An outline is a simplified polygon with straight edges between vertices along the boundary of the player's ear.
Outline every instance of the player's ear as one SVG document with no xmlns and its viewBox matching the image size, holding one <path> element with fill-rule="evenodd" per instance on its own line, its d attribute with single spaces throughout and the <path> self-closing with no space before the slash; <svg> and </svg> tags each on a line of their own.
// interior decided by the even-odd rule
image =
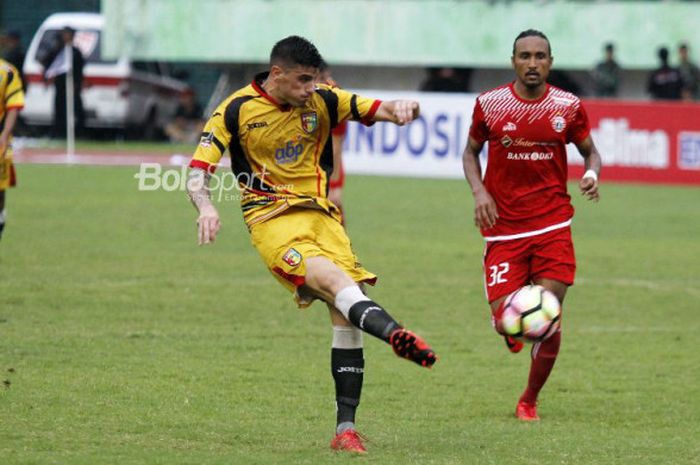
<svg viewBox="0 0 700 465">
<path fill-rule="evenodd" d="M 284 72 L 283 68 L 278 65 L 272 65 L 270 69 L 270 71 L 269 76 L 272 78 L 276 78 L 283 74 Z"/>
</svg>

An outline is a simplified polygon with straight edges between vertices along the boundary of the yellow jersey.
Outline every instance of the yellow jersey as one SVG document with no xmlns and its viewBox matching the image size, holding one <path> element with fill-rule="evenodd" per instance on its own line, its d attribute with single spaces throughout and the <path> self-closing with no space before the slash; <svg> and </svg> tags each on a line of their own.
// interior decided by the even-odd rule
<svg viewBox="0 0 700 465">
<path fill-rule="evenodd" d="M 3 120 L 8 110 L 15 109 L 21 110 L 24 106 L 24 94 L 21 80 L 17 69 L 7 61 L 0 59 L 0 121 Z"/>
<path fill-rule="evenodd" d="M 369 125 L 382 101 L 362 97 L 344 90 L 321 84 L 302 108 L 281 104 L 265 92 L 262 85 L 268 73 L 258 74 L 251 84 L 233 93 L 218 106 L 207 123 L 190 165 L 213 172 L 227 148 L 234 174 L 241 193 L 241 206 L 246 224 L 250 226 L 274 217 L 293 206 L 322 209 L 334 216 L 338 215 L 337 209 L 327 198 L 328 185 L 333 169 L 331 130 L 344 121 L 353 120 Z"/>
</svg>

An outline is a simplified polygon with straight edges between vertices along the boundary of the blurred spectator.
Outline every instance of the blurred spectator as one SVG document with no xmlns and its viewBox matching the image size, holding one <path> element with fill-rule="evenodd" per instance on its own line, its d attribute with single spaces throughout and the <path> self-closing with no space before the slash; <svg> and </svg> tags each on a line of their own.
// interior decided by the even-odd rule
<svg viewBox="0 0 700 465">
<path fill-rule="evenodd" d="M 171 142 L 178 143 L 196 143 L 199 139 L 205 124 L 203 117 L 203 111 L 201 105 L 197 102 L 195 94 L 191 89 L 180 94 L 178 106 L 173 120 L 165 126 L 165 132 Z"/>
<path fill-rule="evenodd" d="M 658 55 L 660 62 L 660 67 L 653 71 L 649 77 L 647 89 L 652 98 L 662 100 L 677 100 L 681 99 L 683 86 L 683 82 L 680 73 L 677 68 L 673 68 L 668 64 L 669 50 L 665 47 L 661 47 L 658 51 Z"/>
<path fill-rule="evenodd" d="M 2 50 L 2 58 L 14 66 L 18 72 L 24 86 L 23 68 L 25 57 L 25 53 L 22 48 L 21 43 L 21 35 L 18 31 L 12 30 L 0 36 L 0 47 Z"/>
<path fill-rule="evenodd" d="M 469 89 L 469 83 L 472 71 L 470 68 L 432 67 L 427 69 L 428 76 L 420 85 L 420 91 L 445 92 L 467 92 Z"/>
<path fill-rule="evenodd" d="M 547 81 L 549 84 L 571 93 L 578 96 L 581 90 L 579 85 L 569 74 L 564 71 L 552 69 L 549 74 Z"/>
<path fill-rule="evenodd" d="M 593 85 L 594 94 L 599 97 L 613 97 L 617 96 L 620 80 L 620 73 L 621 69 L 614 57 L 614 45 L 611 43 L 607 43 L 604 48 L 605 52 L 605 59 L 596 65 L 591 74 Z"/>
<path fill-rule="evenodd" d="M 84 119 L 84 114 L 81 94 L 85 61 L 81 52 L 73 43 L 75 32 L 73 28 L 67 26 L 61 31 L 60 40 L 55 46 L 54 50 L 50 53 L 42 63 L 44 67 L 44 79 L 49 80 L 53 79 L 55 89 L 54 104 L 54 119 L 51 134 L 53 138 L 62 138 L 66 137 L 67 113 L 66 90 L 67 72 L 72 69 L 73 83 L 73 96 L 75 120 L 75 130 L 77 135 L 83 135 Z M 68 47 L 72 52 L 72 62 L 68 64 L 67 55 Z"/>
<path fill-rule="evenodd" d="M 687 44 L 683 43 L 679 46 L 678 50 L 680 62 L 678 69 L 680 73 L 684 88 L 683 91 L 683 100 L 694 100 L 699 98 L 700 76 L 700 70 L 697 65 L 690 60 L 689 55 L 689 50 Z"/>
</svg>

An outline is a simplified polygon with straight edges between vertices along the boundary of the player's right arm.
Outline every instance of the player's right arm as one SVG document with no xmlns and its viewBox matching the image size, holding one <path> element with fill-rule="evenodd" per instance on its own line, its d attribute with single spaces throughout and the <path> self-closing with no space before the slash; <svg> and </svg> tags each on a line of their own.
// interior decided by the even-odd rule
<svg viewBox="0 0 700 465">
<path fill-rule="evenodd" d="M 211 201 L 209 186 L 211 175 L 210 171 L 195 167 L 190 169 L 187 184 L 187 190 L 189 198 L 199 213 L 197 220 L 198 232 L 198 244 L 203 245 L 214 241 L 220 228 L 220 221 L 218 212 Z"/>
<path fill-rule="evenodd" d="M 498 217 L 498 214 L 495 202 L 482 182 L 479 156 L 484 144 L 470 136 L 463 154 L 463 168 L 465 176 L 471 188 L 475 203 L 474 210 L 474 221 L 476 226 L 486 229 L 490 228 L 494 226 Z"/>
<path fill-rule="evenodd" d="M 9 67 L 7 75 L 8 82 L 6 86 L 5 95 L 0 97 L 4 99 L 3 103 L 6 111 L 4 120 L 4 124 L 0 133 L 0 158 L 4 157 L 8 147 L 11 136 L 18 118 L 19 111 L 24 107 L 24 96 L 22 84 L 19 74 L 16 69 L 10 65 L 5 65 Z"/>
<path fill-rule="evenodd" d="M 211 201 L 209 183 L 218 163 L 229 144 L 232 137 L 225 118 L 228 100 L 218 107 L 205 126 L 200 142 L 190 163 L 190 170 L 187 183 L 187 190 L 189 198 L 199 213 L 197 220 L 199 245 L 204 245 L 214 241 L 221 225 L 218 212 Z"/>
</svg>

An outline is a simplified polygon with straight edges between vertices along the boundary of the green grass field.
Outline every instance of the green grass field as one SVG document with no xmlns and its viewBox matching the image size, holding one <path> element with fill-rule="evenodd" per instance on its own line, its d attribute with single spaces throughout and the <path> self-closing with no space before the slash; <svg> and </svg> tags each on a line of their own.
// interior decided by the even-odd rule
<svg viewBox="0 0 700 465">
<path fill-rule="evenodd" d="M 700 188 L 604 185 L 600 204 L 587 203 L 576 195 L 575 239 L 579 266 L 577 280 L 566 301 L 562 353 L 540 401 L 540 424 L 519 424 L 511 415 L 527 376 L 528 354 L 510 355 L 490 327 L 481 278 L 482 241 L 471 223 L 472 199 L 464 182 L 363 177 L 350 177 L 346 191 L 350 236 L 363 265 L 380 275 L 380 283 L 370 294 L 400 320 L 429 339 L 441 358 L 432 372 L 396 358 L 385 344 L 366 337 L 367 370 L 358 426 L 370 439 L 368 457 L 335 456 L 328 448 L 334 426 L 334 394 L 329 368 L 330 327 L 326 309 L 319 303 L 301 312 L 265 269 L 249 241 L 236 202 L 220 204 L 224 230 L 214 247 L 197 248 L 193 211 L 183 193 L 137 192 L 134 168 L 19 166 L 20 186 L 8 194 L 8 226 L 0 246 L 0 386 L 0 464 L 151 464 L 319 464 L 348 462 L 374 464 L 700 464 L 700 358 L 698 350 L 700 327 Z"/>
</svg>

